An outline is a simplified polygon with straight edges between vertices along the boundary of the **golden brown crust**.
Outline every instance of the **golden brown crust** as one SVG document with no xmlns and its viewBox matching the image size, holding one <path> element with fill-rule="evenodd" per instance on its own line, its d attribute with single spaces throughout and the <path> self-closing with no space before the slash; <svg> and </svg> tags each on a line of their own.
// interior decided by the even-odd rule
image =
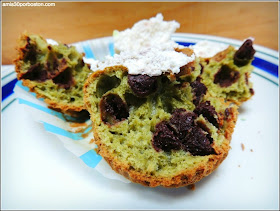
<svg viewBox="0 0 280 211">
<path fill-rule="evenodd" d="M 107 148 L 100 138 L 100 137 L 94 124 L 93 123 L 93 128 L 95 140 L 97 147 L 96 151 L 103 157 L 112 168 L 113 170 L 122 175 L 133 182 L 141 184 L 145 186 L 154 187 L 158 186 L 171 187 L 180 187 L 189 185 L 200 181 L 203 177 L 207 176 L 215 170 L 222 162 L 227 156 L 230 148 L 230 141 L 234 128 L 237 118 L 238 113 L 236 107 L 232 107 L 229 111 L 227 118 L 223 116 L 226 126 L 225 139 L 220 147 L 214 144 L 213 148 L 214 148 L 217 154 L 208 155 L 208 161 L 199 165 L 194 168 L 190 169 L 186 169 L 182 171 L 177 173 L 177 175 L 170 177 L 159 177 L 145 174 L 145 172 L 141 172 L 137 171 L 126 163 L 121 162 L 109 152 Z M 84 86 L 84 101 L 87 108 L 90 113 L 92 113 L 90 104 L 88 100 L 90 96 L 87 89 L 93 80 L 106 71 L 109 71 L 114 68 L 109 67 L 102 71 L 98 71 L 90 75 L 86 82 Z M 125 72 L 127 68 L 120 66 Z M 95 121 L 92 117 L 92 121 L 95 122 Z"/>
</svg>

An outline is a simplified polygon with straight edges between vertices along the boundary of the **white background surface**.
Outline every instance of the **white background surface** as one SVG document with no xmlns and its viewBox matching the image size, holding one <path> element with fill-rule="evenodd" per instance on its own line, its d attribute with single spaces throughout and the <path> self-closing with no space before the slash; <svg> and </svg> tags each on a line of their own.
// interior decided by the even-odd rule
<svg viewBox="0 0 280 211">
<path fill-rule="evenodd" d="M 239 117 L 232 140 L 231 149 L 227 158 L 215 172 L 196 184 L 196 191 L 185 188 L 172 189 L 160 188 L 149 188 L 136 184 L 126 184 L 119 181 L 106 179 L 99 173 L 85 165 L 81 160 L 65 149 L 63 145 L 55 135 L 45 132 L 41 124 L 33 121 L 23 108 L 16 100 L 2 112 L 1 122 L 1 209 L 146 209 L 275 209 L 279 209 L 279 137 L 278 133 L 279 123 L 279 106 L 278 102 L 279 96 L 278 86 L 253 73 L 251 79 L 254 84 L 255 96 L 249 101 L 241 105 Z M 244 152 L 241 147 L 242 142 L 245 147 Z"/>
</svg>

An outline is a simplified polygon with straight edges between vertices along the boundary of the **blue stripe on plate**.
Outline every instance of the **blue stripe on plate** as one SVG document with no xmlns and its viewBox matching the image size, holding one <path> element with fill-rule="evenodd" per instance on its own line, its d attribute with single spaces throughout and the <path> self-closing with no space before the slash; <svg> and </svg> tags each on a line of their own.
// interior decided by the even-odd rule
<svg viewBox="0 0 280 211">
<path fill-rule="evenodd" d="M 278 79 L 278 66 L 274 64 L 264 60 L 257 57 L 256 56 L 252 62 L 252 65 L 257 67 L 277 77 Z"/>
<path fill-rule="evenodd" d="M 85 57 L 87 58 L 90 58 L 95 59 L 95 57 L 89 45 L 83 45 L 83 49 L 85 53 Z"/>
<path fill-rule="evenodd" d="M 6 84 L 2 87 L 2 101 L 3 101 L 9 96 L 13 93 L 13 91 L 14 87 L 18 80 L 16 79 L 13 80 Z"/>
<path fill-rule="evenodd" d="M 278 65 L 276 65 L 260 58 L 256 57 L 254 57 L 254 59 L 252 63 L 252 65 L 261 69 L 264 70 L 264 71 L 269 73 L 278 78 Z M 186 46 L 194 45 L 196 43 L 188 42 L 176 42 L 181 45 Z"/>
<path fill-rule="evenodd" d="M 87 128 L 87 130 L 86 130 L 82 133 L 76 133 L 68 131 L 54 125 L 44 122 L 42 122 L 46 131 L 50 132 L 55 134 L 64 136 L 77 141 L 80 140 L 84 139 L 83 134 L 85 134 L 89 132 L 92 128 L 92 127 Z"/>
<path fill-rule="evenodd" d="M 197 43 L 187 42 L 177 42 L 176 40 L 176 44 L 177 43 L 180 45 L 186 46 L 187 47 L 191 45 L 195 45 Z"/>
<path fill-rule="evenodd" d="M 110 42 L 109 45 L 109 51 L 111 56 L 114 56 L 115 53 L 114 48 L 114 43 Z"/>
<path fill-rule="evenodd" d="M 95 150 L 91 149 L 93 150 L 90 150 L 84 154 L 80 156 L 80 160 L 81 158 L 85 164 L 93 168 L 97 166 L 96 165 L 102 160 L 102 157 L 95 152 Z"/>
</svg>

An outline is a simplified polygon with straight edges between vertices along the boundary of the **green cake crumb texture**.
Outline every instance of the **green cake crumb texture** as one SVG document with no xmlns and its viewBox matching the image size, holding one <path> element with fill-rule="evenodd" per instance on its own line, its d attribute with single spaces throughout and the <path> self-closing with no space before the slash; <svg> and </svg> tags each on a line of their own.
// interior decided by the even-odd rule
<svg viewBox="0 0 280 211">
<path fill-rule="evenodd" d="M 23 35 L 19 44 L 19 49 L 23 56 L 15 63 L 19 68 L 18 79 L 29 80 L 30 86 L 34 88 L 35 92 L 44 98 L 62 104 L 78 107 L 83 106 L 83 93 L 82 91 L 84 83 L 90 72 L 91 72 L 87 65 L 84 64 L 83 59 L 83 55 L 78 52 L 74 46 L 68 46 L 64 44 L 52 45 L 48 44 L 45 39 L 38 35 Z"/>
<path fill-rule="evenodd" d="M 245 101 L 250 98 L 253 94 L 252 83 L 248 81 L 253 68 L 251 64 L 252 60 L 247 64 L 243 66 L 238 66 L 234 64 L 234 55 L 236 51 L 234 47 L 230 46 L 227 52 L 227 56 L 220 61 L 216 61 L 214 58 L 208 59 L 201 59 L 201 64 L 203 67 L 203 71 L 201 75 L 202 81 L 205 85 L 207 87 L 208 91 L 212 96 L 217 97 L 221 97 L 231 101 L 240 102 Z"/>
<path fill-rule="evenodd" d="M 171 81 L 164 75 L 158 77 L 158 88 L 156 92 L 145 98 L 136 97 L 128 84 L 128 76 L 126 71 L 119 67 L 113 67 L 109 71 L 105 71 L 96 78 L 89 86 L 86 91 L 89 95 L 88 101 L 90 105 L 91 115 L 96 132 L 111 154 L 123 163 L 125 163 L 140 172 L 145 172 L 149 175 L 168 176 L 177 174 L 187 168 L 197 167 L 208 160 L 210 156 L 194 156 L 183 150 L 172 150 L 168 152 L 161 151 L 157 153 L 151 144 L 156 125 L 163 120 L 168 120 L 171 116 L 172 111 L 177 108 L 183 108 L 188 111 L 192 111 L 196 108 L 193 102 L 193 95 L 191 87 L 187 81 L 184 85 L 178 83 L 178 81 Z M 127 104 L 129 112 L 129 117 L 113 125 L 103 122 L 101 118 L 100 103 L 102 97 L 111 95 L 116 94 Z M 211 135 L 216 145 L 221 145 L 224 139 L 222 126 L 219 130 L 209 122 L 200 114 L 195 121 L 203 121 L 210 130 Z M 225 106 L 218 100 L 212 97 L 206 97 L 217 108 L 217 112 L 224 112 Z"/>
</svg>

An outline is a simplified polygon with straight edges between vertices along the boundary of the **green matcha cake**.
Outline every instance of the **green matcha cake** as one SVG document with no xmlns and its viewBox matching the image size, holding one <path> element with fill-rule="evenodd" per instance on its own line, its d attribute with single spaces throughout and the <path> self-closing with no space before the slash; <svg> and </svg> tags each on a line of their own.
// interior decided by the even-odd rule
<svg viewBox="0 0 280 211">
<path fill-rule="evenodd" d="M 76 48 L 73 46 L 68 46 L 65 44 L 58 43 L 53 45 L 47 43 L 47 41 L 38 35 L 33 35 L 23 34 L 19 39 L 17 48 L 18 56 L 15 62 L 16 71 L 18 80 L 22 80 L 24 86 L 29 87 L 30 91 L 36 93 L 37 98 L 43 98 L 50 108 L 75 117 L 83 117 L 88 116 L 88 112 L 85 109 L 83 101 L 83 86 L 86 79 L 91 71 L 88 66 L 88 65 L 83 62 L 83 55 L 77 52 Z"/>
<path fill-rule="evenodd" d="M 247 39 L 237 51 L 233 46 L 229 46 L 224 50 L 218 53 L 211 57 L 200 57 L 200 63 L 202 68 L 200 78 L 201 76 L 201 82 L 204 83 L 207 88 L 209 93 L 211 96 L 224 98 L 229 101 L 231 101 L 239 105 L 243 102 L 251 98 L 254 94 L 253 85 L 249 80 L 253 67 L 251 64 L 254 57 L 255 51 L 253 47 L 253 42 L 251 39 Z M 195 47 L 194 49 L 195 53 L 196 51 Z"/>
<path fill-rule="evenodd" d="M 121 65 L 107 67 L 91 74 L 84 85 L 84 101 L 93 123 L 95 142 L 98 146 L 97 151 L 117 173 L 121 174 L 133 182 L 152 187 L 160 186 L 169 187 L 179 187 L 193 184 L 213 172 L 226 157 L 228 153 L 231 138 L 237 117 L 237 106 L 222 99 L 213 97 L 207 93 L 207 89 L 199 77 L 194 81 L 190 82 L 179 80 L 175 80 L 167 73 L 155 76 L 151 76 L 143 74 L 130 74 L 128 68 Z"/>
</svg>

